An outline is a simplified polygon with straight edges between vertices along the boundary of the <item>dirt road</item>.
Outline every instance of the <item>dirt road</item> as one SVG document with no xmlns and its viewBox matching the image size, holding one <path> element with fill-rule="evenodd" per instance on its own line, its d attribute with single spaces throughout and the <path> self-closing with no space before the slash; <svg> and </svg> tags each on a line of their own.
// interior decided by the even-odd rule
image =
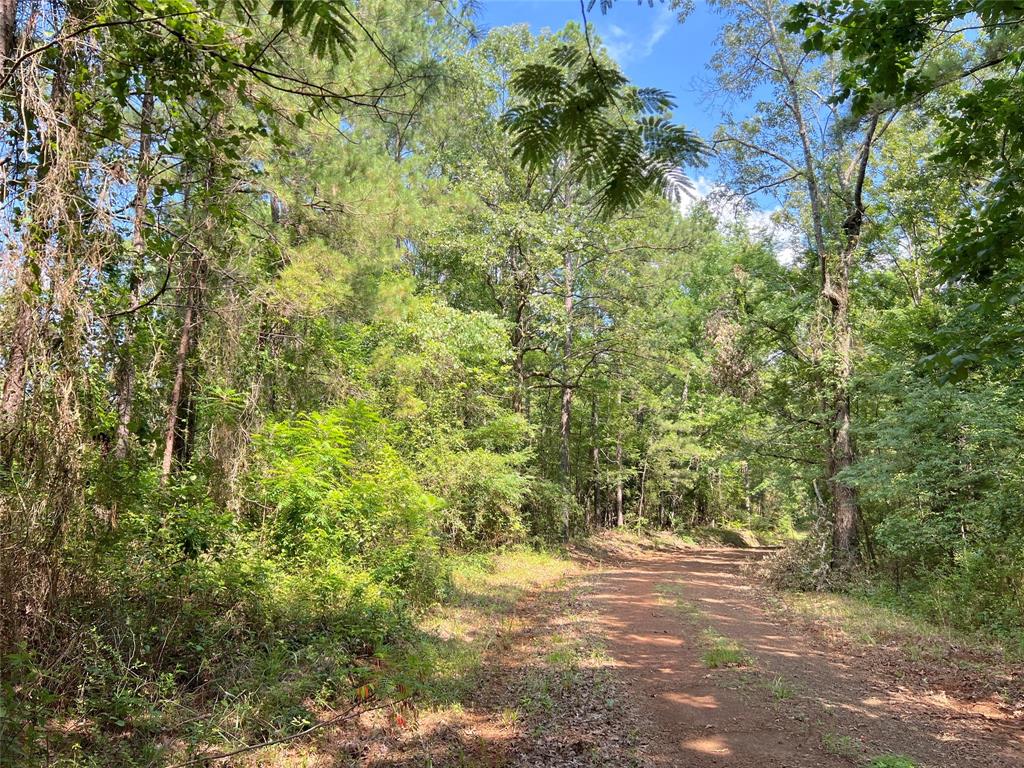
<svg viewBox="0 0 1024 768">
<path fill-rule="evenodd" d="M 752 550 L 658 548 L 611 535 L 577 556 L 582 564 L 578 572 L 522 602 L 494 642 L 471 695 L 450 706 L 422 713 L 413 729 L 382 729 L 364 735 L 364 758 L 338 759 L 330 765 L 366 768 L 478 768 L 867 768 L 1024 768 L 1024 712 L 993 694 L 998 689 L 1021 691 L 1021 670 L 993 668 L 984 657 L 971 658 L 963 646 L 916 658 L 900 640 L 882 643 L 828 635 L 818 626 L 769 605 L 770 595 L 744 573 L 743 565 L 765 554 Z"/>
<path fill-rule="evenodd" d="M 1019 768 L 1024 765 L 1024 723 L 985 703 L 963 701 L 896 664 L 886 664 L 879 656 L 831 649 L 814 633 L 787 624 L 766 609 L 764 597 L 741 572 L 741 565 L 759 553 L 732 549 L 647 552 L 593 574 L 588 595 L 605 646 L 632 699 L 654 726 L 646 756 L 656 766 L 792 768 L 864 765 L 881 756 L 904 755 L 921 767 Z M 740 665 L 713 668 L 716 650 L 743 657 Z"/>
</svg>

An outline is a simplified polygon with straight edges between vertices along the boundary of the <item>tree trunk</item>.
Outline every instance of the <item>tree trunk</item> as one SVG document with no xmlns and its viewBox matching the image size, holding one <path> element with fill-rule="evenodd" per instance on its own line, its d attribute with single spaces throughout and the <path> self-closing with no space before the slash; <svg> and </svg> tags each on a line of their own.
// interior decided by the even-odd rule
<svg viewBox="0 0 1024 768">
<path fill-rule="evenodd" d="M 859 512 L 854 489 L 838 478 L 838 474 L 852 466 L 855 458 L 851 435 L 851 403 L 849 386 L 852 373 L 851 354 L 851 332 L 848 314 L 849 294 L 847 280 L 841 278 L 833 284 L 833 315 L 834 353 L 836 357 L 835 381 L 832 396 L 833 420 L 829 427 L 829 444 L 828 481 L 833 509 L 832 546 L 834 567 L 846 568 L 859 560 L 858 539 L 858 524 Z"/>
<path fill-rule="evenodd" d="M 751 479 L 750 474 L 749 462 L 745 460 L 742 463 L 742 473 L 744 489 L 744 510 L 748 527 L 752 524 L 752 519 Z"/>
<path fill-rule="evenodd" d="M 623 488 L 623 482 L 622 473 L 623 469 L 622 456 L 622 445 L 620 436 L 616 443 L 616 463 L 617 467 L 616 488 L 616 523 L 617 527 L 623 527 L 624 523 Z"/>
<path fill-rule="evenodd" d="M 616 433 L 616 526 L 621 528 L 624 524 L 623 491 L 623 463 L 622 440 L 621 425 Z M 621 389 L 617 393 L 616 403 L 618 407 L 617 410 L 621 412 Z"/>
<path fill-rule="evenodd" d="M 601 520 L 600 515 L 600 447 L 597 399 L 596 393 L 592 400 L 591 407 L 592 449 L 592 518 L 595 526 L 600 525 Z"/>
<path fill-rule="evenodd" d="M 38 282 L 31 264 L 27 262 L 22 265 L 13 293 L 16 304 L 15 317 L 7 353 L 7 369 L 0 401 L 0 439 L 4 446 L 5 459 L 12 435 L 17 430 L 19 418 L 24 400 L 29 348 L 33 331 L 33 303 L 31 299 L 35 292 Z"/>
<path fill-rule="evenodd" d="M 832 529 L 833 567 L 843 568 L 859 560 L 857 533 L 859 511 L 854 489 L 835 476 L 853 464 L 855 457 L 851 437 L 850 389 L 852 377 L 852 330 L 849 318 L 849 278 L 851 265 L 860 240 L 864 210 L 862 198 L 863 184 L 878 121 L 877 114 L 871 119 L 858 152 L 841 179 L 844 185 L 852 184 L 847 218 L 842 225 L 846 241 L 838 254 L 826 241 L 823 191 L 825 187 L 816 176 L 818 171 L 796 73 L 791 69 L 773 15 L 769 11 L 766 20 L 779 71 L 785 81 L 788 98 L 786 105 L 791 112 L 802 152 L 803 174 L 811 210 L 812 236 L 820 273 L 820 296 L 831 305 L 829 324 L 832 357 L 836 364 L 826 377 L 832 384 L 824 394 L 831 422 L 827 427 L 826 470 L 832 501 Z"/>
<path fill-rule="evenodd" d="M 645 457 L 643 461 L 643 465 L 640 478 L 639 489 L 639 496 L 637 508 L 638 521 L 643 521 L 645 502 L 645 485 L 648 468 L 648 461 L 645 452 Z"/>
<path fill-rule="evenodd" d="M 142 101 L 140 123 L 138 167 L 135 196 L 133 203 L 134 215 L 132 241 L 135 261 L 129 280 L 129 301 L 132 308 L 141 302 L 142 275 L 145 264 L 145 221 L 149 184 L 149 167 L 151 140 L 150 131 L 154 100 L 153 94 L 147 90 Z M 118 357 L 114 380 L 117 421 L 115 433 L 114 457 L 123 459 L 128 455 L 130 436 L 130 422 L 132 417 L 135 388 L 135 368 L 133 344 L 135 338 L 136 318 L 133 311 L 123 319 L 124 333 L 118 344 Z"/>
<path fill-rule="evenodd" d="M 0 75 L 6 74 L 6 61 L 13 56 L 17 46 L 17 14 L 18 0 L 0 0 Z"/>
<path fill-rule="evenodd" d="M 570 453 L 571 429 L 570 425 L 573 395 L 573 388 L 567 383 L 563 383 L 561 387 L 560 430 L 560 469 L 563 481 L 568 489 L 571 478 L 571 457 Z"/>
<path fill-rule="evenodd" d="M 168 404 L 161 471 L 161 486 L 168 482 L 176 463 L 181 466 L 189 459 L 194 433 L 193 382 L 192 358 L 201 326 L 201 304 L 205 290 L 206 261 L 202 253 L 198 251 L 190 262 L 190 268 L 184 278 L 187 282 L 182 293 L 185 300 L 185 308 L 175 358 L 174 375 Z"/>
<path fill-rule="evenodd" d="M 568 489 L 571 473 L 571 457 L 570 453 L 571 443 L 571 415 L 573 395 L 573 387 L 570 381 L 570 369 L 573 346 L 574 278 L 573 254 L 568 250 L 564 257 L 563 267 L 565 323 L 563 345 L 563 365 L 561 389 L 560 430 L 560 467 L 563 481 Z"/>
<path fill-rule="evenodd" d="M 511 342 L 513 353 L 512 365 L 514 376 L 514 386 L 512 396 L 512 408 L 514 413 L 526 416 L 526 392 L 527 384 L 525 366 L 525 351 L 527 335 L 525 327 L 527 300 L 525 296 L 520 296 L 517 300 Z"/>
<path fill-rule="evenodd" d="M 852 329 L 850 319 L 850 273 L 862 233 L 864 215 L 863 188 L 872 145 L 879 118 L 876 113 L 870 121 L 858 154 L 850 166 L 850 173 L 853 177 L 852 196 L 849 212 L 843 224 L 845 242 L 833 275 L 826 275 L 822 293 L 830 301 L 832 309 L 831 318 L 835 366 L 832 402 L 834 417 L 830 429 L 829 474 L 828 480 L 833 502 L 832 563 L 834 568 L 845 569 L 861 561 L 858 543 L 859 510 L 855 490 L 836 476 L 853 465 L 855 458 L 851 429 Z"/>
</svg>

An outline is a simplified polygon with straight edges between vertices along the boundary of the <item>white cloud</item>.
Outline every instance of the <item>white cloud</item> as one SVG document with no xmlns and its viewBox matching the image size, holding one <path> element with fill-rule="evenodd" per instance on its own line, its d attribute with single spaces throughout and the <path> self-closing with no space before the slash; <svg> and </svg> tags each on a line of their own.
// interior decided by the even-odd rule
<svg viewBox="0 0 1024 768">
<path fill-rule="evenodd" d="M 667 6 L 662 6 L 653 16 L 650 26 L 645 35 L 639 37 L 614 24 L 610 24 L 606 31 L 601 34 L 602 40 L 609 55 L 622 67 L 630 62 L 642 60 L 650 56 L 659 42 L 669 31 L 675 22 L 675 13 Z"/>
<path fill-rule="evenodd" d="M 724 228 L 739 224 L 744 226 L 751 234 L 768 242 L 774 251 L 776 258 L 781 264 L 790 265 L 794 263 L 803 249 L 803 234 L 780 220 L 781 206 L 766 210 L 754 207 L 748 201 L 736 194 L 726 186 L 702 176 L 693 181 L 693 189 L 679 204 L 679 211 L 685 215 L 699 202 L 705 202 Z"/>
<path fill-rule="evenodd" d="M 650 55 L 657 44 L 668 32 L 675 22 L 675 13 L 667 6 L 663 6 L 657 14 L 649 34 L 644 45 L 645 55 Z"/>
</svg>

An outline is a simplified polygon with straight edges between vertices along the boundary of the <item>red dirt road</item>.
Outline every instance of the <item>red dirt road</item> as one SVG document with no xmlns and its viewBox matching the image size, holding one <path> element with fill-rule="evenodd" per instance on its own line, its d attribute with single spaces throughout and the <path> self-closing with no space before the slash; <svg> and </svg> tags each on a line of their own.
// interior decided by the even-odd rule
<svg viewBox="0 0 1024 768">
<path fill-rule="evenodd" d="M 607 649 L 636 704 L 655 725 L 647 753 L 654 765 L 687 767 L 825 768 L 864 765 L 880 755 L 906 755 L 923 768 L 1021 768 L 1024 764 L 1024 722 L 1005 713 L 937 691 L 936 686 L 872 655 L 830 647 L 816 633 L 788 625 L 766 610 L 763 599 L 740 570 L 743 563 L 760 555 L 755 552 L 729 548 L 644 553 L 592 575 L 588 599 Z M 742 645 L 752 662 L 744 667 L 710 670 L 701 659 L 708 642 L 702 632 L 709 629 Z"/>
</svg>

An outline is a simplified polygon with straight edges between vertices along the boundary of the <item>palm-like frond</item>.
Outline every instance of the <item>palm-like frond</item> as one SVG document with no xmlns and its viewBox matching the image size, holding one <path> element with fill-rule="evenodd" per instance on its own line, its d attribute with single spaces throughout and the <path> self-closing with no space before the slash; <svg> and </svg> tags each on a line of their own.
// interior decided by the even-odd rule
<svg viewBox="0 0 1024 768">
<path fill-rule="evenodd" d="M 271 18 L 280 18 L 283 29 L 298 28 L 309 41 L 311 53 L 316 56 L 328 56 L 336 62 L 340 53 L 351 59 L 355 49 L 356 39 L 351 27 L 352 19 L 351 10 L 346 0 L 273 0 L 270 7 Z"/>
<path fill-rule="evenodd" d="M 647 192 L 664 187 L 667 173 L 682 177 L 681 165 L 701 163 L 706 150 L 704 143 L 692 132 L 669 121 L 668 111 L 675 105 L 669 93 L 658 89 L 633 87 L 613 63 L 597 59 L 579 45 L 563 44 L 554 49 L 543 62 L 527 64 L 514 74 L 510 83 L 515 105 L 502 117 L 512 137 L 514 154 L 529 170 L 541 170 L 562 155 L 569 157 L 576 176 L 596 190 L 598 207 L 604 216 L 618 209 L 635 206 Z"/>
</svg>

